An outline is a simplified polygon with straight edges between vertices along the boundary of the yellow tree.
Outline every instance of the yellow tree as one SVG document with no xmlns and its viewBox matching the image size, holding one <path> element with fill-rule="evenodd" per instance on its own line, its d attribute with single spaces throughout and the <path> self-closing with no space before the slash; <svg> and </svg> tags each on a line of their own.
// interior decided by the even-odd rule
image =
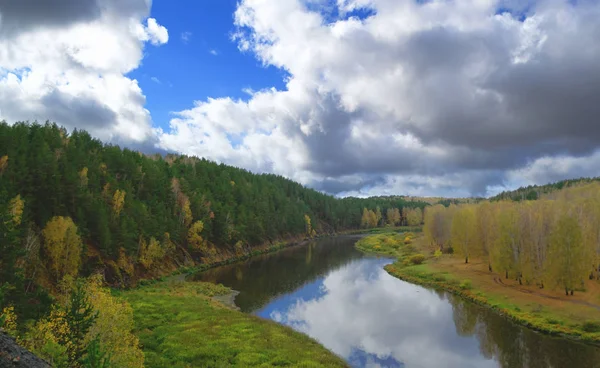
<svg viewBox="0 0 600 368">
<path fill-rule="evenodd" d="M 311 221 L 311 217 L 306 214 L 304 215 L 305 225 L 306 235 L 311 238 L 315 236 L 316 235 L 316 231 L 312 228 Z"/>
<path fill-rule="evenodd" d="M 465 259 L 465 263 L 468 263 L 469 256 L 476 251 L 475 246 L 475 235 L 476 227 L 474 210 L 472 206 L 463 206 L 458 209 L 453 218 L 451 230 L 451 243 L 454 249 L 455 247 Z"/>
<path fill-rule="evenodd" d="M 493 254 L 491 250 L 493 241 L 495 236 L 496 223 L 493 214 L 493 206 L 488 202 L 483 202 L 477 206 L 475 210 L 476 232 L 476 241 L 483 256 L 487 258 L 489 271 L 492 272 L 492 256 Z"/>
<path fill-rule="evenodd" d="M 361 219 L 361 227 L 366 228 L 370 227 L 369 226 L 369 212 L 367 208 L 364 208 L 363 211 Z"/>
<path fill-rule="evenodd" d="M 517 211 L 513 203 L 506 203 L 496 204 L 498 213 L 498 232 L 493 245 L 493 268 L 498 271 L 503 270 L 507 279 L 510 272 L 516 272 L 515 259 L 516 251 L 514 250 L 518 249 L 519 233 L 518 220 L 519 220 Z"/>
<path fill-rule="evenodd" d="M 83 187 L 87 187 L 88 183 L 88 169 L 89 168 L 85 167 L 78 173 L 80 184 Z"/>
<path fill-rule="evenodd" d="M 119 215 L 123 208 L 125 199 L 126 192 L 118 189 L 114 193 L 112 201 L 113 210 L 116 216 L 120 216 Z"/>
<path fill-rule="evenodd" d="M 420 226 L 423 220 L 423 213 L 421 209 L 419 208 L 415 208 L 407 211 L 406 216 L 406 221 L 408 226 Z"/>
<path fill-rule="evenodd" d="M 48 257 L 49 267 L 57 283 L 67 276 L 75 277 L 78 273 L 81 262 L 81 254 L 82 242 L 80 237 L 77 232 L 77 227 L 70 217 L 55 216 L 46 225 L 42 232 L 44 240 L 44 250 Z"/>
<path fill-rule="evenodd" d="M 548 279 L 560 286 L 564 288 L 566 295 L 573 294 L 574 289 L 581 285 L 588 272 L 588 256 L 583 245 L 583 239 L 580 226 L 575 218 L 566 213 L 559 218 L 550 239 L 550 248 L 548 260 Z"/>
<path fill-rule="evenodd" d="M 108 289 L 102 286 L 102 279 L 98 276 L 92 276 L 86 284 L 86 290 L 93 308 L 98 314 L 94 324 L 93 324 L 88 333 L 86 339 L 88 343 L 95 338 L 97 338 L 103 351 L 108 352 L 111 366 L 118 367 L 138 367 L 140 368 L 144 366 L 144 356 L 140 348 L 138 339 L 132 332 L 134 328 L 133 311 L 131 307 L 126 301 L 113 297 Z"/>
<path fill-rule="evenodd" d="M 380 222 L 381 224 L 382 217 L 382 213 L 379 207 L 376 207 L 376 211 L 375 214 L 376 216 L 375 227 L 379 226 Z"/>
<path fill-rule="evenodd" d="M 161 244 L 153 236 L 147 243 L 141 236 L 139 247 L 139 261 L 146 269 L 150 269 L 155 262 L 164 258 L 166 252 L 161 246 Z"/>
<path fill-rule="evenodd" d="M 548 253 L 548 247 L 550 234 L 554 225 L 555 212 L 555 207 L 552 201 L 543 200 L 539 200 L 529 204 L 529 212 L 527 215 L 529 219 L 529 228 L 528 243 L 525 249 L 527 265 L 525 265 L 526 272 L 542 289 L 544 286 L 544 281 L 546 261 Z"/>
<path fill-rule="evenodd" d="M 6 155 L 1 157 L 0 158 L 0 175 L 1 177 L 3 173 L 8 166 L 8 156 Z"/>
<path fill-rule="evenodd" d="M 192 225 L 188 231 L 188 243 L 189 247 L 193 250 L 200 251 L 206 251 L 206 244 L 201 234 L 203 230 L 203 226 L 204 226 L 202 221 L 196 221 Z"/>
<path fill-rule="evenodd" d="M 398 209 L 399 208 L 391 208 L 386 211 L 386 219 L 388 224 L 392 226 L 394 226 L 400 223 L 401 219 L 400 213 Z"/>
<path fill-rule="evenodd" d="M 369 219 L 369 227 L 373 228 L 376 227 L 377 227 L 378 221 L 376 212 L 375 212 L 371 210 L 368 211 Z"/>
<path fill-rule="evenodd" d="M 18 226 L 21 224 L 24 207 L 24 201 L 22 200 L 20 195 L 15 196 L 9 203 L 9 210 L 10 218 L 14 226 Z"/>
</svg>

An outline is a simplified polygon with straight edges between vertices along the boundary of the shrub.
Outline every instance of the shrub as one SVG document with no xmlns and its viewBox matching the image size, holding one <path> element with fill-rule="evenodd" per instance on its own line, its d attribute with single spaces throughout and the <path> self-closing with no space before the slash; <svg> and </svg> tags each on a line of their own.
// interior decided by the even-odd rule
<svg viewBox="0 0 600 368">
<path fill-rule="evenodd" d="M 404 244 L 411 244 L 412 242 L 411 238 L 407 237 L 404 239 Z"/>
<path fill-rule="evenodd" d="M 434 253 L 434 257 L 437 259 L 439 259 L 442 255 L 442 251 L 439 249 L 437 249 Z"/>
<path fill-rule="evenodd" d="M 410 257 L 410 261 L 411 263 L 416 265 L 424 263 L 425 257 L 423 254 L 415 254 Z"/>
<path fill-rule="evenodd" d="M 583 323 L 582 328 L 584 331 L 593 333 L 596 332 L 600 332 L 600 322 L 596 321 L 587 321 Z"/>
<path fill-rule="evenodd" d="M 463 279 L 459 285 L 460 288 L 464 290 L 468 290 L 472 289 L 472 284 L 470 280 L 466 279 L 464 281 Z"/>
</svg>

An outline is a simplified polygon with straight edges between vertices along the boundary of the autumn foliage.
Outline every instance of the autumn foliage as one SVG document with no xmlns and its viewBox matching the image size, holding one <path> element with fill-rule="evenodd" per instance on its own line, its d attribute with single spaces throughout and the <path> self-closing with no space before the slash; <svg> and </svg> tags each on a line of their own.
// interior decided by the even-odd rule
<svg viewBox="0 0 600 368">
<path fill-rule="evenodd" d="M 77 226 L 74 223 L 71 218 L 67 217 L 58 216 L 51 219 L 43 230 L 42 233 L 44 240 L 44 250 L 48 258 L 48 266 L 54 280 L 60 281 L 66 276 L 74 277 L 78 274 L 81 263 L 81 258 L 82 242 L 77 230 Z"/>
<path fill-rule="evenodd" d="M 433 206 L 426 209 L 424 232 L 427 240 L 434 248 L 451 249 L 462 256 L 467 263 L 471 256 L 483 257 L 488 260 L 489 268 L 505 276 L 514 278 L 521 283 L 562 288 L 568 295 L 581 288 L 585 278 L 600 278 L 600 184 L 594 183 L 586 185 L 572 187 L 545 196 L 540 200 L 515 202 L 506 201 L 444 206 Z"/>
</svg>

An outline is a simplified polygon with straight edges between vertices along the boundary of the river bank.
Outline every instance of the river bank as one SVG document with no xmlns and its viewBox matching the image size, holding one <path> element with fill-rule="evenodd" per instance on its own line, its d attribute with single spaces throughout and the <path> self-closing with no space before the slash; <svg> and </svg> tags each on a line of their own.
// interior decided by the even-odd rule
<svg viewBox="0 0 600 368">
<path fill-rule="evenodd" d="M 186 367 L 193 366 L 210 367 L 235 366 L 317 366 L 346 367 L 345 362 L 309 337 L 280 324 L 240 312 L 213 299 L 231 295 L 231 289 L 218 285 L 208 283 L 171 280 L 116 293 L 129 302 L 134 311 L 135 331 L 141 342 L 145 357 L 145 364 L 149 367 Z"/>
<path fill-rule="evenodd" d="M 342 231 L 337 233 L 323 234 L 310 238 L 292 238 L 258 246 L 240 254 L 231 253 L 221 255 L 219 260 L 199 264 L 192 266 L 182 266 L 177 268 L 169 273 L 145 278 L 138 281 L 139 286 L 149 285 L 173 279 L 184 279 L 188 276 L 211 269 L 218 267 L 248 260 L 257 256 L 273 253 L 289 247 L 300 246 L 305 245 L 312 241 L 346 235 L 364 235 L 403 231 L 414 231 L 419 230 L 419 228 L 404 226 L 399 226 L 395 227 L 376 228 L 366 229 L 354 229 Z"/>
<path fill-rule="evenodd" d="M 467 264 L 459 257 L 443 254 L 433 255 L 423 243 L 420 237 L 410 236 L 407 242 L 404 235 L 394 234 L 381 234 L 360 239 L 356 246 L 359 250 L 396 257 L 397 261 L 385 267 L 386 271 L 397 278 L 416 284 L 446 291 L 460 296 L 473 302 L 491 309 L 515 322 L 542 333 L 578 340 L 600 346 L 600 289 L 594 280 L 586 283 L 586 292 L 576 292 L 575 296 L 563 297 L 560 292 L 546 289 L 542 290 L 534 286 L 520 285 L 515 281 L 489 271 L 486 262 L 474 258 Z"/>
</svg>

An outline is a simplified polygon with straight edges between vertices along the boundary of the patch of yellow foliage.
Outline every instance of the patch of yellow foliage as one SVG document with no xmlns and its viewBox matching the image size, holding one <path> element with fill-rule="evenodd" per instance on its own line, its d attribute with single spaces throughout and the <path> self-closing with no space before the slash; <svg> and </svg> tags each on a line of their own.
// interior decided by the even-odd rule
<svg viewBox="0 0 600 368">
<path fill-rule="evenodd" d="M 46 225 L 42 232 L 44 240 L 44 247 L 48 258 L 49 266 L 57 282 L 61 280 L 66 276 L 70 276 L 75 277 L 78 273 L 81 262 L 81 246 L 82 242 L 77 232 L 77 227 L 70 217 L 54 216 Z"/>
<path fill-rule="evenodd" d="M 188 232 L 188 243 L 191 249 L 198 251 L 206 251 L 206 245 L 204 240 L 201 235 L 204 226 L 202 221 L 196 221 L 190 228 Z"/>
<path fill-rule="evenodd" d="M 88 333 L 86 340 L 88 342 L 97 336 L 104 351 L 109 352 L 112 366 L 117 367 L 140 368 L 144 366 L 144 357 L 139 345 L 139 340 L 132 332 L 134 327 L 133 310 L 127 302 L 117 298 L 113 297 L 108 289 L 102 286 L 102 278 L 98 275 L 90 278 L 86 285 L 86 290 L 93 308 L 98 312 L 98 317 Z"/>
<path fill-rule="evenodd" d="M 155 262 L 164 258 L 166 253 L 159 242 L 153 237 L 150 238 L 149 242 L 146 242 L 141 236 L 139 246 L 139 262 L 148 270 Z"/>
<path fill-rule="evenodd" d="M 16 226 L 20 225 L 21 223 L 24 207 L 24 201 L 22 200 L 20 195 L 18 195 L 12 199 L 9 204 L 9 211 L 13 224 Z"/>
<path fill-rule="evenodd" d="M 8 166 L 8 156 L 6 155 L 1 157 L 0 158 L 0 176 Z"/>
<path fill-rule="evenodd" d="M 110 367 L 142 368 L 144 364 L 144 356 L 140 348 L 138 338 L 132 333 L 134 326 L 133 311 L 129 303 L 111 295 L 110 290 L 104 287 L 101 276 L 97 275 L 89 278 L 85 285 L 85 291 L 97 317 L 87 333 L 81 344 L 80 349 L 87 347 L 96 338 L 99 342 L 101 350 L 107 353 L 110 358 Z M 28 332 L 23 342 L 26 347 L 48 360 L 54 366 L 61 367 L 66 366 L 69 352 L 76 351 L 74 344 L 70 339 L 71 333 L 67 318 L 65 306 L 54 305 L 48 316 L 36 322 Z"/>
<path fill-rule="evenodd" d="M 121 190 L 117 189 L 114 194 L 113 196 L 112 203 L 114 213 L 118 216 L 122 210 L 124 205 L 125 198 L 126 192 Z"/>
<path fill-rule="evenodd" d="M 15 336 L 17 329 L 17 317 L 14 310 L 14 306 L 9 306 L 4 308 L 0 314 L 0 316 L 4 318 L 4 323 L 1 327 L 9 334 Z"/>
</svg>

